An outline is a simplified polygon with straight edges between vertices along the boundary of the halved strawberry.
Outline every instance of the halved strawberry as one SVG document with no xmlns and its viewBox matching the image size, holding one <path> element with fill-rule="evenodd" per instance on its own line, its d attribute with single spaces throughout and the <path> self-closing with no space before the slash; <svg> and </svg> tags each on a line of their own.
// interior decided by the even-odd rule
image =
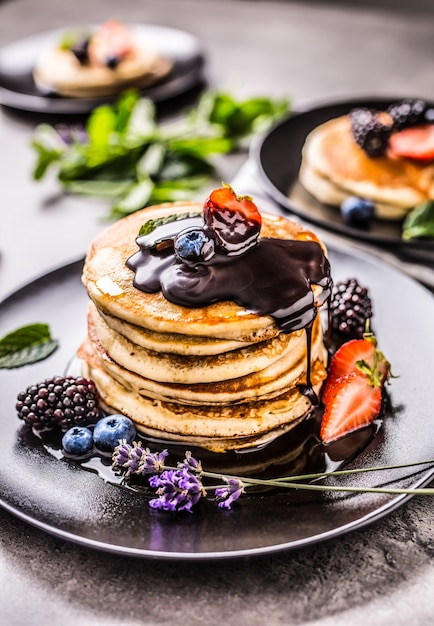
<svg viewBox="0 0 434 626">
<path fill-rule="evenodd" d="M 224 254 L 234 255 L 243 253 L 256 244 L 260 232 L 262 220 L 258 209 L 250 196 L 237 196 L 230 186 L 225 183 L 223 187 L 213 190 L 204 205 L 203 216 L 207 227 L 213 232 L 217 245 Z"/>
<path fill-rule="evenodd" d="M 429 161 L 434 160 L 434 124 L 426 124 L 408 128 L 391 135 L 389 142 L 390 150 L 395 154 L 401 157 L 424 161 Z"/>
<path fill-rule="evenodd" d="M 329 374 L 322 393 L 322 400 L 324 407 L 321 429 L 321 439 L 325 442 L 329 442 L 370 423 L 377 416 L 381 406 L 381 399 L 383 386 L 390 376 L 390 364 L 384 356 L 382 352 L 377 349 L 377 342 L 375 336 L 367 331 L 362 339 L 356 339 L 348 341 L 339 348 L 331 359 Z"/>
<path fill-rule="evenodd" d="M 365 375 L 359 372 L 352 372 L 334 380 L 324 412 L 321 425 L 320 436 L 324 443 L 329 443 L 343 436 L 370 424 L 378 415 L 381 409 L 382 391 L 382 386 L 373 386 Z"/>
</svg>

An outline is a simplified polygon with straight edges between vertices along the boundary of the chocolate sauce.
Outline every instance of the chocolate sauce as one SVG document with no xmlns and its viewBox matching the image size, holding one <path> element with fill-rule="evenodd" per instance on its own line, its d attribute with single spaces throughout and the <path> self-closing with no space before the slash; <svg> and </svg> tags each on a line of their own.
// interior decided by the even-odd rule
<svg viewBox="0 0 434 626">
<path fill-rule="evenodd" d="M 126 265 L 135 272 L 134 286 L 148 294 L 161 290 L 166 299 L 175 304 L 191 308 L 206 306 L 217 302 L 231 301 L 259 315 L 269 315 L 273 317 L 280 330 L 287 333 L 306 328 L 307 348 L 307 382 L 299 389 L 316 405 L 318 401 L 310 381 L 311 327 L 317 314 L 312 287 L 315 283 L 323 288 L 316 305 L 323 304 L 330 295 L 332 286 L 329 263 L 318 242 L 269 238 L 260 238 L 257 244 L 244 254 L 233 256 L 217 252 L 209 261 L 192 264 L 183 263 L 174 255 L 173 242 L 178 233 L 188 228 L 204 226 L 201 217 L 190 217 L 157 227 L 152 233 L 138 237 L 136 241 L 140 250 L 126 261 Z"/>
<path fill-rule="evenodd" d="M 166 299 L 173 303 L 190 308 L 207 306 L 213 303 L 229 300 L 259 315 L 271 315 L 282 332 L 291 332 L 308 327 L 314 320 L 317 310 L 314 302 L 313 283 L 323 287 L 320 305 L 326 300 L 330 292 L 331 284 L 329 263 L 318 243 L 310 241 L 288 240 L 261 238 L 255 247 L 240 256 L 231 256 L 217 252 L 209 261 L 192 265 L 180 262 L 173 253 L 173 249 L 162 243 L 174 238 L 180 231 L 192 226 L 201 226 L 202 218 L 190 218 L 157 228 L 151 234 L 136 238 L 140 251 L 129 258 L 125 264 L 135 272 L 134 287 L 151 294 L 161 289 Z"/>
</svg>

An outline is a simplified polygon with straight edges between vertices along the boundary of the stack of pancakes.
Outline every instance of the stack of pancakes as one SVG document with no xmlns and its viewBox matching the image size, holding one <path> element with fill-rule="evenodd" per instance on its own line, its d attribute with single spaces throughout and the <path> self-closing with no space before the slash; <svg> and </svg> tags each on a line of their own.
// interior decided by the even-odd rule
<svg viewBox="0 0 434 626">
<path fill-rule="evenodd" d="M 299 175 L 300 182 L 307 191 L 322 203 L 339 206 L 347 196 L 356 196 L 372 200 L 376 208 L 376 216 L 381 219 L 394 220 L 403 218 L 414 206 L 427 199 L 434 199 L 434 168 L 432 164 L 417 163 L 405 158 L 401 158 L 388 152 L 382 157 L 371 158 L 354 140 L 349 116 L 341 116 L 316 127 L 307 137 L 302 153 L 302 162 Z"/>
<path fill-rule="evenodd" d="M 214 452 L 247 449 L 269 441 L 289 430 L 311 411 L 311 402 L 298 386 L 305 384 L 308 362 L 305 329 L 282 333 L 271 316 L 256 314 L 232 302 L 219 302 L 199 308 L 187 308 L 169 302 L 161 292 L 146 293 L 133 286 L 134 274 L 124 262 L 137 251 L 136 239 L 141 226 L 147 221 L 176 213 L 201 212 L 201 205 L 190 203 L 175 203 L 142 210 L 108 227 L 91 243 L 83 271 L 83 281 L 90 298 L 88 317 L 88 335 L 78 353 L 83 362 L 84 374 L 95 381 L 103 403 L 108 411 L 128 415 L 142 433 L 149 437 L 201 447 Z M 282 217 L 263 215 L 261 236 L 319 242 L 315 235 L 301 226 Z M 320 315 L 316 315 L 312 328 L 311 379 L 313 388 L 317 393 L 326 375 L 327 352 L 324 346 Z M 321 287 L 313 285 L 316 304 L 321 301 Z"/>
<path fill-rule="evenodd" d="M 91 98 L 115 95 L 128 88 L 144 88 L 148 87 L 168 74 L 173 64 L 169 59 L 163 57 L 146 42 L 132 25 L 125 29 L 131 41 L 131 48 L 114 68 L 108 66 L 102 63 L 96 63 L 91 59 L 85 63 L 80 62 L 70 49 L 62 48 L 58 43 L 50 46 L 43 50 L 36 60 L 33 70 L 33 77 L 36 85 L 42 92 L 55 93 L 61 96 L 76 98 Z"/>
</svg>

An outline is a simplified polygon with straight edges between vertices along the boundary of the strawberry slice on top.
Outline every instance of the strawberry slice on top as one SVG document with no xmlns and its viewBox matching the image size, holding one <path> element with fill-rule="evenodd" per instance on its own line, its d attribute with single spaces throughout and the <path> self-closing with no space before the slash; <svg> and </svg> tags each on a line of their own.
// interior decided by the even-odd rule
<svg viewBox="0 0 434 626">
<path fill-rule="evenodd" d="M 320 433 L 321 440 L 325 443 L 331 442 L 372 423 L 375 418 L 379 415 L 381 408 L 384 384 L 390 376 L 390 365 L 382 353 L 377 349 L 375 337 L 368 332 L 363 339 L 353 340 L 346 343 L 337 351 L 331 361 L 329 374 L 322 396 L 324 407 Z"/>
<path fill-rule="evenodd" d="M 262 220 L 261 215 L 256 205 L 249 196 L 238 196 L 229 185 L 224 184 L 224 186 L 213 190 L 204 204 L 203 215 L 206 226 L 212 231 L 217 245 L 222 253 L 229 255 L 235 255 L 242 254 L 256 244 L 260 232 Z"/>
</svg>

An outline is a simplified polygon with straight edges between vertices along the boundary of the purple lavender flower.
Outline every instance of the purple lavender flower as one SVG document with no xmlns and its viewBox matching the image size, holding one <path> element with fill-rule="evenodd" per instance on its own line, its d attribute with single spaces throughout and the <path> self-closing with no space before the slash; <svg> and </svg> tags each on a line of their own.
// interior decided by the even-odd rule
<svg viewBox="0 0 434 626">
<path fill-rule="evenodd" d="M 141 458 L 137 473 L 144 474 L 157 473 L 161 472 L 165 465 L 165 460 L 168 455 L 168 450 L 166 449 L 159 453 L 151 453 L 149 449 L 150 448 L 146 448 L 144 453 Z"/>
<path fill-rule="evenodd" d="M 229 478 L 223 476 L 222 478 L 227 485 L 223 487 L 216 488 L 215 493 L 216 497 L 223 500 L 217 504 L 220 508 L 224 508 L 231 509 L 231 504 L 239 498 L 244 492 L 244 486 L 242 481 L 236 478 Z"/>
<path fill-rule="evenodd" d="M 126 477 L 135 474 L 137 475 L 148 474 L 162 471 L 165 459 L 168 455 L 168 451 L 164 450 L 160 453 L 151 453 L 149 448 L 143 448 L 141 442 L 137 442 L 133 441 L 131 445 L 127 443 L 125 439 L 122 439 L 119 444 L 114 450 L 112 457 L 112 465 L 113 469 L 119 469 L 126 470 Z"/>
<path fill-rule="evenodd" d="M 149 480 L 151 487 L 156 488 L 159 497 L 151 500 L 148 504 L 153 508 L 168 511 L 185 511 L 192 512 L 192 508 L 206 492 L 199 477 L 195 476 L 185 467 L 176 469 L 166 470 L 159 475 L 152 476 Z"/>
<path fill-rule="evenodd" d="M 178 468 L 185 468 L 194 473 L 200 474 L 202 471 L 202 467 L 201 462 L 195 459 L 192 455 L 190 451 L 186 451 L 184 460 L 178 464 Z"/>
<path fill-rule="evenodd" d="M 126 439 L 120 439 L 118 446 L 115 447 L 112 456 L 112 468 L 115 469 L 120 468 L 124 468 L 129 459 L 132 446 L 126 442 Z"/>
</svg>

